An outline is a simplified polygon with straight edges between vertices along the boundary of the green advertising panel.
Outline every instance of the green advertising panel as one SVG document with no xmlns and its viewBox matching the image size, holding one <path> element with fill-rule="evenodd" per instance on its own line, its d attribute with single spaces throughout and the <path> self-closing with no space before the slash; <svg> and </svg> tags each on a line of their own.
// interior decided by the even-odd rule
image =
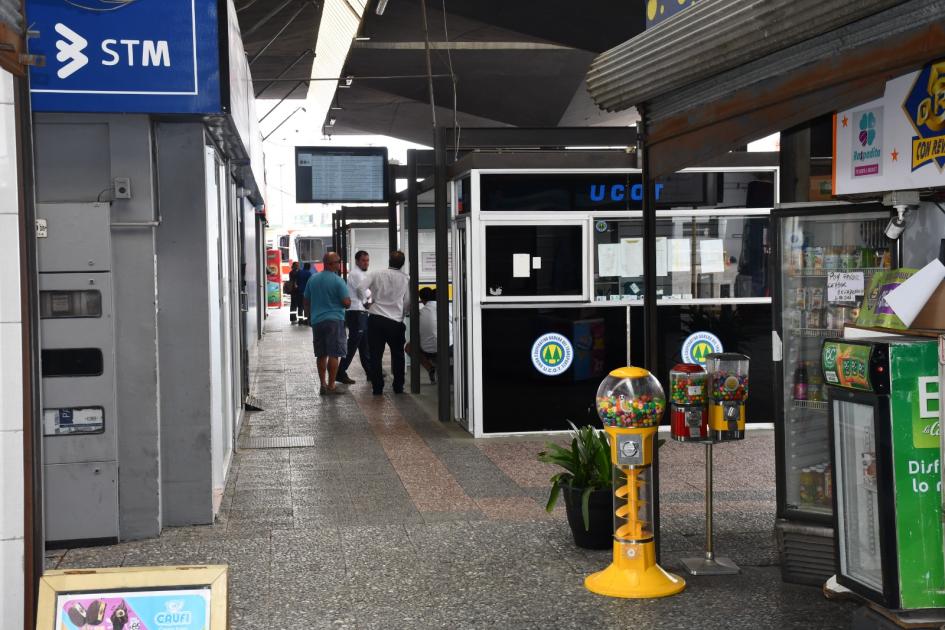
<svg viewBox="0 0 945 630">
<path fill-rule="evenodd" d="M 896 525 L 900 583 L 901 607 L 907 609 L 945 607 L 945 569 L 943 565 L 943 545 L 941 515 L 941 484 L 939 430 L 938 357 L 936 341 L 908 343 L 889 343 L 891 386 L 890 400 L 895 484 Z"/>
<path fill-rule="evenodd" d="M 869 375 L 869 363 L 871 346 L 837 341 L 826 341 L 823 346 L 822 361 L 825 381 L 830 385 L 852 389 L 867 391 L 872 391 Z"/>
</svg>

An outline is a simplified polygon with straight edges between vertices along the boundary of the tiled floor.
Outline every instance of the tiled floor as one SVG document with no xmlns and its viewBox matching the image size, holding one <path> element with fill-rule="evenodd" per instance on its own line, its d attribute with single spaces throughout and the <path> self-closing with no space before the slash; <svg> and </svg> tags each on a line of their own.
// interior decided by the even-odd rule
<svg viewBox="0 0 945 630">
<path fill-rule="evenodd" d="M 849 628 L 852 605 L 826 601 L 818 589 L 781 583 L 773 534 L 775 504 L 773 434 L 753 431 L 744 443 L 716 447 L 716 552 L 730 557 L 744 569 L 738 576 L 690 578 L 683 594 L 662 600 L 614 600 L 593 595 L 583 588 L 583 576 L 607 565 L 610 551 L 592 552 L 574 547 L 561 506 L 549 515 L 543 508 L 552 469 L 534 459 L 546 438 L 473 440 L 458 426 L 440 424 L 426 412 L 435 389 L 425 384 L 419 397 L 389 394 L 374 398 L 358 367 L 351 370 L 357 382 L 345 396 L 318 397 L 308 329 L 289 327 L 282 312 L 271 315 L 254 372 L 254 392 L 266 410 L 247 415 L 242 435 L 263 436 L 305 435 L 315 438 L 313 448 L 241 450 L 234 457 L 219 518 L 213 526 L 169 529 L 157 540 L 49 553 L 47 566 L 61 568 L 209 563 L 230 565 L 230 621 L 233 629 L 358 628 Z M 678 557 L 700 555 L 704 539 L 703 448 L 669 441 L 661 450 L 662 553 L 665 567 L 678 571 Z"/>
</svg>

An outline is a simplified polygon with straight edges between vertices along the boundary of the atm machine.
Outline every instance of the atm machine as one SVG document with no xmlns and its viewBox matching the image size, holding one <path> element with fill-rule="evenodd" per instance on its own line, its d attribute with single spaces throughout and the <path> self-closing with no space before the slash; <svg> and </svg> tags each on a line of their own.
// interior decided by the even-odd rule
<svg viewBox="0 0 945 630">
<path fill-rule="evenodd" d="M 38 239 L 42 364 L 42 411 L 45 531 L 47 542 L 64 544 L 68 541 L 105 542 L 118 540 L 118 463 L 115 336 L 111 258 L 110 209 L 109 203 L 52 203 L 38 205 Z"/>
</svg>

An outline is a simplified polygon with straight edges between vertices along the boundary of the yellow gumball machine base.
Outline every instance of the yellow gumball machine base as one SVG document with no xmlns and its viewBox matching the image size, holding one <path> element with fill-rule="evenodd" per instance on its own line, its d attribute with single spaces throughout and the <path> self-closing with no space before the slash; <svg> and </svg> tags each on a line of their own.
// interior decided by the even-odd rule
<svg viewBox="0 0 945 630">
<path fill-rule="evenodd" d="M 613 553 L 614 557 L 613 562 L 605 569 L 589 576 L 585 580 L 585 587 L 592 592 L 609 597 L 632 598 L 656 598 L 674 595 L 684 590 L 686 585 L 683 579 L 662 569 L 655 561 L 655 546 L 654 542 L 640 543 L 621 543 L 615 540 Z"/>
</svg>

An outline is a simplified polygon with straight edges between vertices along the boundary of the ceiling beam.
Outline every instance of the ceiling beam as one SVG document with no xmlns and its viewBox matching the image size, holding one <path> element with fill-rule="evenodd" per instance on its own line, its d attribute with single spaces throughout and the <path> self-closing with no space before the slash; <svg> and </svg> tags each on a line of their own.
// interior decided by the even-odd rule
<svg viewBox="0 0 945 630">
<path fill-rule="evenodd" d="M 452 41 L 448 42 L 438 41 L 429 43 L 431 50 L 487 50 L 492 51 L 519 50 L 536 51 L 540 50 L 569 51 L 578 50 L 572 47 L 555 44 L 535 42 L 491 42 L 469 41 Z M 392 50 L 425 50 L 426 43 L 422 41 L 354 41 L 351 47 L 357 49 Z"/>
</svg>

